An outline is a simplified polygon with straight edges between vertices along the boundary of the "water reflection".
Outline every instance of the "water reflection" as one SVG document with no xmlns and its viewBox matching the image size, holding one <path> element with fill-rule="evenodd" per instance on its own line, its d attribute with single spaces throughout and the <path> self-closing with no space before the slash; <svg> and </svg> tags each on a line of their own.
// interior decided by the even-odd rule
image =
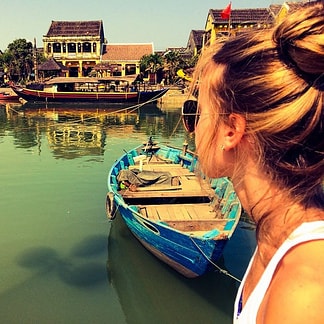
<svg viewBox="0 0 324 324">
<path fill-rule="evenodd" d="M 189 279 L 182 276 L 156 258 L 144 248 L 131 234 L 119 215 L 112 224 L 108 244 L 108 259 L 107 263 L 108 275 L 114 288 L 117 292 L 128 323 L 155 323 L 158 319 L 158 323 L 231 323 L 233 304 L 237 288 L 236 281 L 217 272 L 211 273 L 197 279 Z"/>
<path fill-rule="evenodd" d="M 168 138 L 176 132 L 183 133 L 182 123 L 180 123 L 180 109 L 175 109 L 171 111 L 164 111 L 153 104 L 129 106 L 99 107 L 91 107 L 84 105 L 57 106 L 49 108 L 38 105 L 11 106 L 8 104 L 4 109 L 0 109 L 0 138 L 10 131 L 14 140 L 14 144 L 17 148 L 28 149 L 36 148 L 39 155 L 44 145 L 48 146 L 55 158 L 60 159 L 73 159 L 83 156 L 100 156 L 104 154 L 107 137 L 116 133 L 121 137 L 130 137 L 135 133 L 144 132 L 149 136 L 158 136 L 164 138 Z"/>
</svg>

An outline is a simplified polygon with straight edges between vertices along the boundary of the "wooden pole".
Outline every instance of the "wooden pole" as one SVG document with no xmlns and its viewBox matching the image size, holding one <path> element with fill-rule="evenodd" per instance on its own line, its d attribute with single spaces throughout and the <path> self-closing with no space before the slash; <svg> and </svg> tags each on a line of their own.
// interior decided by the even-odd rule
<svg viewBox="0 0 324 324">
<path fill-rule="evenodd" d="M 37 51 L 36 42 L 36 38 L 34 38 L 33 56 L 34 60 L 34 66 L 35 82 L 39 81 L 38 80 L 38 76 L 37 61 Z"/>
</svg>

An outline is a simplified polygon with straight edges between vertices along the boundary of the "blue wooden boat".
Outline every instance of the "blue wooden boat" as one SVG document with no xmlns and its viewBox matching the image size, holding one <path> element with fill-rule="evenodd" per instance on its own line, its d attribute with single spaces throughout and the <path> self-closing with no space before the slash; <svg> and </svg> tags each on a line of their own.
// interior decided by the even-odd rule
<svg viewBox="0 0 324 324">
<path fill-rule="evenodd" d="M 151 252 L 157 257 L 188 278 L 198 277 L 217 268 L 216 262 L 222 255 L 223 249 L 235 230 L 241 214 L 241 205 L 231 183 L 228 178 L 209 179 L 196 171 L 197 159 L 196 155 L 187 149 L 187 144 L 182 149 L 164 145 L 158 145 L 150 139 L 148 143 L 139 146 L 123 154 L 112 166 L 108 175 L 108 191 L 106 201 L 106 207 L 107 217 L 112 221 L 119 213 L 135 237 Z"/>
</svg>

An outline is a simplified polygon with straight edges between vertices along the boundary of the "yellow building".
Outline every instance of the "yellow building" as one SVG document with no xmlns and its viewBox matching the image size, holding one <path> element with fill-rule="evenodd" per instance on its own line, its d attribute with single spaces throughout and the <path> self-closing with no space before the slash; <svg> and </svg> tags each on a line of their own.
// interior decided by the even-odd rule
<svg viewBox="0 0 324 324">
<path fill-rule="evenodd" d="M 304 1 L 285 2 L 282 4 L 278 10 L 276 17 L 276 23 L 280 23 L 287 15 L 288 13 L 293 12 L 297 10 L 302 6 L 311 4 L 315 2 L 321 2 L 321 0 L 317 0 L 313 1 L 309 0 L 302 0 Z"/>
<path fill-rule="evenodd" d="M 103 52 L 101 63 L 94 67 L 94 70 L 96 70 L 98 76 L 106 76 L 110 75 L 115 76 L 123 76 L 138 75 L 140 72 L 140 67 L 139 63 L 142 57 L 146 55 L 150 55 L 154 54 L 154 50 L 153 43 L 125 43 L 121 44 L 117 43 L 113 43 L 111 44 L 105 44 L 104 47 L 104 54 Z"/>
<path fill-rule="evenodd" d="M 107 44 L 104 37 L 103 21 L 52 21 L 47 34 L 43 36 L 44 57 L 48 59 L 52 59 L 64 65 L 67 69 L 66 75 L 70 77 L 77 77 L 88 76 L 92 71 L 98 76 L 106 76 L 110 75 L 119 76 L 136 75 L 140 73 L 140 69 L 139 62 L 144 55 L 149 55 L 154 54 L 154 50 L 153 43 L 137 44 Z"/>
<path fill-rule="evenodd" d="M 52 21 L 49 29 L 46 35 L 43 36 L 44 56 L 47 58 L 53 57 L 56 61 L 61 63 L 68 68 L 68 76 L 77 76 L 79 77 L 88 75 L 94 66 L 100 62 L 105 43 L 103 25 L 102 21 Z"/>
<path fill-rule="evenodd" d="M 262 29 L 269 28 L 276 24 L 281 22 L 287 15 L 290 12 L 298 10 L 301 6 L 308 5 L 315 2 L 319 2 L 322 0 L 303 0 L 299 1 L 285 2 L 281 4 L 272 4 L 267 8 L 236 9 L 231 9 L 229 19 L 223 19 L 221 16 L 223 9 L 210 9 L 208 13 L 205 25 L 205 30 L 203 42 L 204 45 L 212 44 L 217 38 L 223 37 L 234 36 L 247 31 L 252 30 L 252 31 Z"/>
<path fill-rule="evenodd" d="M 260 29 L 267 28 L 271 27 L 274 23 L 275 19 L 275 15 L 270 6 L 269 8 L 243 9 L 232 9 L 229 19 L 223 19 L 221 16 L 222 9 L 210 9 L 208 13 L 207 18 L 205 25 L 204 45 L 212 44 L 217 38 L 224 37 L 232 36 L 250 30 L 255 30 Z"/>
<path fill-rule="evenodd" d="M 191 30 L 187 44 L 187 49 L 191 54 L 191 56 L 195 56 L 199 54 L 201 50 L 204 45 L 205 30 Z"/>
</svg>

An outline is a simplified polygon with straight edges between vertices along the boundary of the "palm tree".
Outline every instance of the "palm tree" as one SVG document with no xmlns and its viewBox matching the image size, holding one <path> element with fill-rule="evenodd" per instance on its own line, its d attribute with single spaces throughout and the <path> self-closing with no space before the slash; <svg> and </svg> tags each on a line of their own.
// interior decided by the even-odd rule
<svg viewBox="0 0 324 324">
<path fill-rule="evenodd" d="M 176 76 L 176 73 L 179 68 L 183 63 L 183 60 L 179 52 L 177 51 L 168 51 L 163 55 L 164 61 L 164 69 L 168 74 L 170 83 L 173 84 L 174 80 Z"/>
<path fill-rule="evenodd" d="M 163 64 L 163 59 L 160 55 L 155 53 L 155 54 L 146 55 L 141 58 L 140 63 L 140 68 L 142 72 L 148 71 L 153 74 L 154 74 L 154 82 L 156 85 L 157 81 L 157 76 L 156 74 L 158 70 L 162 68 Z"/>
</svg>

